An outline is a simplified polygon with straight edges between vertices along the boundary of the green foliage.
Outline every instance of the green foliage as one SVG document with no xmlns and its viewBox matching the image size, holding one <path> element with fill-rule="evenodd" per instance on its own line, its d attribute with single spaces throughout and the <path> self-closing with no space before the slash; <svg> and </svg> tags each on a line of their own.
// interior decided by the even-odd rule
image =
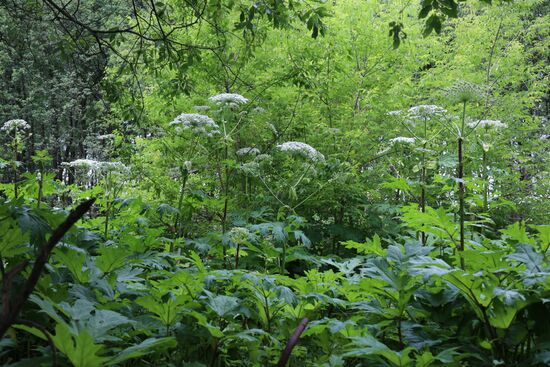
<svg viewBox="0 0 550 367">
<path fill-rule="evenodd" d="M 404 4 L 360 0 L 338 1 L 155 1 L 139 3 L 116 1 L 68 2 L 66 14 L 51 11 L 52 1 L 0 5 L 1 117 L 28 119 L 30 129 L 15 133 L 2 127 L 0 202 L 0 313 L 6 316 L 38 255 L 75 202 L 95 196 L 95 207 L 57 245 L 17 321 L 0 341 L 0 365 L 104 366 L 156 365 L 169 366 L 275 366 L 300 320 L 310 320 L 291 353 L 288 366 L 542 366 L 550 364 L 550 226 L 548 222 L 547 111 L 548 5 L 541 1 L 487 4 L 446 0 L 427 0 Z"/>
</svg>

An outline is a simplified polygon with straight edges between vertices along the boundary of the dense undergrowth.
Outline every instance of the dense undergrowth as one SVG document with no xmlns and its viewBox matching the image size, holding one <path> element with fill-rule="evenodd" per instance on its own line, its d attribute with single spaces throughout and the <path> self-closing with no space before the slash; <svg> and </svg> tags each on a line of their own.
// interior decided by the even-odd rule
<svg viewBox="0 0 550 367">
<path fill-rule="evenodd" d="M 266 222 L 254 212 L 247 226 L 229 231 L 225 244 L 198 250 L 184 241 L 163 238 L 161 230 L 152 226 L 166 208 L 149 206 L 137 199 L 116 201 L 107 242 L 97 230 L 98 220 L 88 219 L 71 232 L 54 251 L 47 269 L 16 324 L 2 341 L 2 358 L 5 362 L 32 357 L 29 361 L 13 365 L 51 365 L 54 357 L 62 365 L 69 361 L 76 366 L 127 365 L 137 358 L 139 364 L 254 366 L 275 364 L 287 339 L 301 318 L 307 317 L 310 321 L 291 357 L 291 365 L 316 366 L 372 365 L 380 366 L 497 365 L 546 365 L 549 361 L 548 286 L 550 233 L 549 226 L 533 226 L 530 231 L 518 222 L 490 237 L 477 234 L 468 240 L 468 249 L 458 255 L 451 240 L 439 234 L 451 225 L 444 212 L 428 211 L 430 218 L 426 222 L 427 244 L 406 234 L 384 242 L 377 236 L 366 242 L 347 241 L 339 245 L 342 256 L 317 256 L 310 253 L 298 217 L 279 222 Z M 63 211 L 30 206 L 20 199 L 2 202 L 2 261 L 9 266 L 30 257 L 44 241 L 48 231 L 64 218 Z M 302 268 L 296 273 L 281 272 L 279 265 L 284 252 L 288 263 L 300 262 Z M 414 229 L 420 221 L 413 216 L 405 217 L 404 228 Z M 11 291 L 16 294 L 22 283 L 14 278 Z M 464 259 L 464 270 L 460 266 L 459 256 Z M 32 342 L 30 349 L 21 347 Z M 51 333 L 50 341 L 43 333 Z"/>
</svg>

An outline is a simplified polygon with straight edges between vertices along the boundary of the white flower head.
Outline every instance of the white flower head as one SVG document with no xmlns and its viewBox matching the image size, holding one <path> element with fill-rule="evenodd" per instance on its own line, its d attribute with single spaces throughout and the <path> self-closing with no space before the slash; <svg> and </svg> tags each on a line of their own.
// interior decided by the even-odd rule
<svg viewBox="0 0 550 367">
<path fill-rule="evenodd" d="M 93 173 L 110 173 L 108 172 L 122 173 L 128 171 L 128 169 L 123 163 L 119 162 L 98 161 L 90 159 L 78 159 L 71 162 L 65 163 L 63 164 L 72 168 L 89 170 Z"/>
<path fill-rule="evenodd" d="M 221 105 L 228 104 L 233 105 L 237 105 L 245 104 L 249 102 L 249 100 L 241 95 L 234 93 L 223 93 L 216 95 L 209 98 L 210 101 L 216 104 Z"/>
<path fill-rule="evenodd" d="M 283 151 L 298 155 L 315 162 L 324 160 L 324 156 L 314 148 L 307 144 L 302 142 L 297 142 L 289 141 L 291 142 L 286 142 L 277 146 L 277 148 Z"/>
<path fill-rule="evenodd" d="M 421 105 L 412 107 L 408 111 L 408 117 L 414 119 L 424 119 L 429 120 L 433 117 L 439 116 L 444 114 L 448 111 L 441 107 L 434 105 Z"/>
<path fill-rule="evenodd" d="M 9 132 L 14 130 L 17 131 L 25 130 L 30 129 L 30 125 L 24 120 L 22 119 L 13 119 L 5 122 L 0 130 Z"/>
<path fill-rule="evenodd" d="M 257 176 L 259 172 L 260 165 L 259 162 L 255 161 L 244 163 L 239 166 L 239 169 L 244 173 L 253 176 Z"/>
<path fill-rule="evenodd" d="M 399 143 L 413 144 L 414 143 L 416 139 L 411 137 L 398 137 L 390 139 L 390 143 L 392 144 Z"/>
<path fill-rule="evenodd" d="M 261 153 L 259 149 L 252 147 L 245 147 L 236 151 L 236 154 L 240 156 L 242 156 L 250 154 L 257 155 Z"/>
<path fill-rule="evenodd" d="M 183 131 L 189 129 L 196 135 L 204 135 L 210 137 L 216 134 L 220 133 L 218 125 L 209 117 L 205 115 L 197 114 L 179 114 L 169 125 L 176 125 L 176 132 L 179 133 Z"/>
<path fill-rule="evenodd" d="M 258 154 L 254 159 L 255 162 L 259 162 L 270 161 L 272 157 L 268 154 Z"/>
<path fill-rule="evenodd" d="M 97 136 L 97 139 L 101 141 L 105 141 L 114 139 L 115 137 L 115 135 L 113 134 L 103 134 L 105 135 L 101 135 Z"/>
<path fill-rule="evenodd" d="M 401 110 L 392 110 L 394 111 L 390 111 L 386 113 L 386 115 L 391 116 L 397 116 L 402 114 L 404 112 Z"/>
<path fill-rule="evenodd" d="M 499 120 L 481 120 L 475 121 L 477 120 L 473 120 L 467 123 L 467 125 L 471 128 L 481 127 L 486 128 L 494 127 L 495 128 L 507 128 L 507 124 L 503 123 Z"/>
<path fill-rule="evenodd" d="M 479 85 L 462 80 L 457 82 L 452 86 L 446 89 L 446 94 L 450 101 L 454 103 L 461 103 L 472 102 L 480 99 L 483 95 L 483 89 Z"/>
<path fill-rule="evenodd" d="M 66 162 L 63 164 L 72 168 L 84 168 L 91 169 L 97 166 L 99 163 L 98 161 L 89 159 L 78 159 L 71 162 Z"/>
<path fill-rule="evenodd" d="M 267 125 L 268 129 L 272 132 L 274 133 L 272 134 L 278 135 L 278 132 L 276 128 L 273 124 L 268 122 L 266 125 Z"/>
<path fill-rule="evenodd" d="M 231 240 L 233 242 L 236 244 L 243 244 L 247 242 L 248 242 L 250 236 L 250 232 L 247 228 L 243 227 L 233 227 L 228 233 Z"/>
</svg>

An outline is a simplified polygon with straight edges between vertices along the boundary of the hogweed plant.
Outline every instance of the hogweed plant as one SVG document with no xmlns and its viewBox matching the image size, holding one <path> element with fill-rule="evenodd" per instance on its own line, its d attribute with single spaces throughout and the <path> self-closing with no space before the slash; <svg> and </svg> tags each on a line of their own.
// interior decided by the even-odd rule
<svg viewBox="0 0 550 367">
<path fill-rule="evenodd" d="M 220 135 L 220 130 L 219 126 L 213 119 L 206 115 L 184 113 L 177 116 L 174 120 L 170 122 L 169 126 L 174 128 L 175 138 L 178 140 L 182 138 L 189 139 L 189 143 L 186 150 L 182 152 L 176 147 L 170 147 L 165 142 L 165 147 L 169 149 L 171 153 L 171 157 L 175 159 L 180 182 L 179 192 L 177 202 L 177 212 L 174 221 L 174 229 L 177 235 L 182 235 L 182 215 L 183 203 L 187 186 L 191 172 L 192 161 L 195 159 L 195 155 L 201 150 L 207 150 L 203 144 L 204 141 L 211 141 Z"/>
<path fill-rule="evenodd" d="M 103 205 L 104 216 L 103 233 L 106 240 L 109 238 L 109 224 L 115 202 L 122 190 L 124 183 L 121 176 L 129 172 L 129 168 L 120 162 L 99 161 L 92 159 L 79 159 L 63 164 L 68 168 L 73 170 L 76 178 L 85 187 L 91 187 L 96 184 L 99 184 L 103 191 L 103 198 L 97 202 Z"/>
<path fill-rule="evenodd" d="M 483 209 L 486 214 L 489 210 L 489 167 L 488 154 L 495 142 L 493 132 L 509 127 L 504 123 L 499 120 L 472 120 L 467 123 L 467 126 L 472 129 L 469 134 L 474 133 L 478 141 L 478 145 L 480 146 L 482 154 L 481 165 L 482 163 L 481 172 L 481 178 L 483 182 Z"/>
<path fill-rule="evenodd" d="M 405 128 L 413 137 L 397 137 L 389 140 L 393 147 L 399 144 L 414 144 L 418 145 L 416 149 L 420 154 L 420 165 L 419 169 L 420 173 L 420 191 L 419 204 L 421 212 L 425 214 L 427 203 L 428 167 L 428 154 L 432 153 L 428 146 L 439 136 L 440 130 L 434 132 L 434 125 L 439 124 L 447 112 L 444 108 L 436 105 L 418 105 L 410 108 L 405 112 L 399 110 L 387 112 L 387 115 L 398 119 Z M 425 231 L 420 231 L 421 243 L 426 244 L 427 239 Z"/>
<path fill-rule="evenodd" d="M 459 208 L 459 226 L 460 230 L 458 251 L 463 252 L 465 248 L 465 193 L 464 170 L 464 147 L 466 135 L 466 110 L 468 104 L 472 104 L 482 98 L 482 90 L 478 85 L 465 81 L 460 81 L 451 86 L 447 91 L 447 96 L 451 103 L 461 105 L 460 124 L 455 126 L 457 138 L 457 156 L 458 160 L 457 169 L 458 194 Z M 464 257 L 460 256 L 461 267 L 464 268 Z"/>
<path fill-rule="evenodd" d="M 18 171 L 20 163 L 18 159 L 20 151 L 24 146 L 24 141 L 26 137 L 26 131 L 32 127 L 24 120 L 20 119 L 12 119 L 14 120 L 9 120 L 4 123 L 0 130 L 4 132 L 10 136 L 11 140 L 10 146 L 12 151 L 12 157 L 10 161 L 13 173 L 13 182 L 14 198 L 18 199 L 19 193 Z"/>
<path fill-rule="evenodd" d="M 209 97 L 209 101 L 215 106 L 202 105 L 194 107 L 199 113 L 185 113 L 176 117 L 170 124 L 178 136 L 186 136 L 190 133 L 191 149 L 183 154 L 175 152 L 185 162 L 179 164 L 180 169 L 181 185 L 179 193 L 175 226 L 176 230 L 181 236 L 181 215 L 184 196 L 190 172 L 190 164 L 184 164 L 195 160 L 195 155 L 202 153 L 213 160 L 215 168 L 215 175 L 219 185 L 220 196 L 223 201 L 223 207 L 220 221 L 223 236 L 228 230 L 229 196 L 232 182 L 233 168 L 230 159 L 233 155 L 241 156 L 258 153 L 257 148 L 250 148 L 248 152 L 242 149 L 235 149 L 235 135 L 239 133 L 247 114 L 244 108 L 250 100 L 236 93 L 223 93 Z M 224 245 L 223 250 L 224 263 L 227 254 L 227 250 Z M 209 113 L 209 116 L 201 113 Z"/>
</svg>

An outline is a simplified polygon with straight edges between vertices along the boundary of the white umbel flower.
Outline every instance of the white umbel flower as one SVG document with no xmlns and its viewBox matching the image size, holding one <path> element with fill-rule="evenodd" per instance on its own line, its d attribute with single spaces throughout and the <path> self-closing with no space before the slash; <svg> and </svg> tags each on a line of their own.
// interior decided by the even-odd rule
<svg viewBox="0 0 550 367">
<path fill-rule="evenodd" d="M 507 128 L 507 124 L 503 123 L 499 120 L 481 120 L 477 121 L 469 121 L 467 125 L 471 128 L 479 127 L 488 128 L 492 127 L 497 128 Z"/>
<path fill-rule="evenodd" d="M 241 95 L 234 93 L 223 93 L 216 95 L 209 98 L 210 101 L 214 103 L 219 105 L 226 104 L 234 104 L 236 105 L 245 104 L 249 102 L 249 100 Z"/>
<path fill-rule="evenodd" d="M 66 162 L 65 165 L 66 165 L 73 168 L 87 168 L 89 169 L 98 166 L 99 162 L 95 160 L 87 159 L 78 159 L 71 162 Z"/>
<path fill-rule="evenodd" d="M 114 139 L 115 137 L 115 135 L 113 134 L 103 134 L 105 135 L 101 135 L 97 136 L 97 139 L 101 141 L 110 140 Z"/>
<path fill-rule="evenodd" d="M 390 139 L 390 143 L 392 144 L 399 143 L 413 144 L 414 143 L 416 139 L 411 137 L 398 137 Z"/>
<path fill-rule="evenodd" d="M 394 111 L 390 111 L 386 113 L 386 115 L 393 116 L 397 116 L 402 114 L 404 112 L 401 110 L 392 110 Z"/>
<path fill-rule="evenodd" d="M 6 121 L 0 129 L 0 130 L 9 132 L 15 130 L 25 130 L 30 129 L 30 126 L 25 120 L 21 119 L 11 119 L 13 120 Z"/>
<path fill-rule="evenodd" d="M 277 146 L 281 151 L 290 152 L 290 153 L 299 155 L 303 157 L 312 161 L 324 161 L 324 156 L 314 148 L 307 144 L 302 142 L 296 142 L 290 141 L 292 142 L 286 142 Z"/>
<path fill-rule="evenodd" d="M 230 240 L 236 244 L 244 244 L 248 242 L 251 235 L 250 231 L 247 228 L 243 227 L 233 227 L 228 233 Z"/>
<path fill-rule="evenodd" d="M 176 130 L 178 133 L 184 130 L 190 129 L 196 135 L 204 135 L 210 137 L 216 134 L 220 133 L 218 125 L 209 117 L 205 115 L 197 114 L 179 114 L 169 125 L 176 125 Z"/>
<path fill-rule="evenodd" d="M 245 147 L 236 151 L 236 154 L 240 156 L 242 156 L 250 154 L 256 155 L 260 154 L 260 150 L 256 148 L 252 147 Z"/>
<path fill-rule="evenodd" d="M 129 170 L 123 163 L 119 162 L 98 161 L 90 159 L 78 159 L 71 162 L 65 163 L 63 164 L 72 168 L 89 170 L 95 173 L 122 172 Z"/>
<path fill-rule="evenodd" d="M 254 161 L 259 162 L 269 161 L 273 158 L 268 154 L 258 154 L 254 159 Z"/>
<path fill-rule="evenodd" d="M 408 110 L 408 114 L 409 118 L 418 119 L 418 118 L 430 120 L 432 116 L 435 116 L 444 114 L 448 111 L 441 107 L 434 105 L 421 105 L 412 107 Z"/>
</svg>

